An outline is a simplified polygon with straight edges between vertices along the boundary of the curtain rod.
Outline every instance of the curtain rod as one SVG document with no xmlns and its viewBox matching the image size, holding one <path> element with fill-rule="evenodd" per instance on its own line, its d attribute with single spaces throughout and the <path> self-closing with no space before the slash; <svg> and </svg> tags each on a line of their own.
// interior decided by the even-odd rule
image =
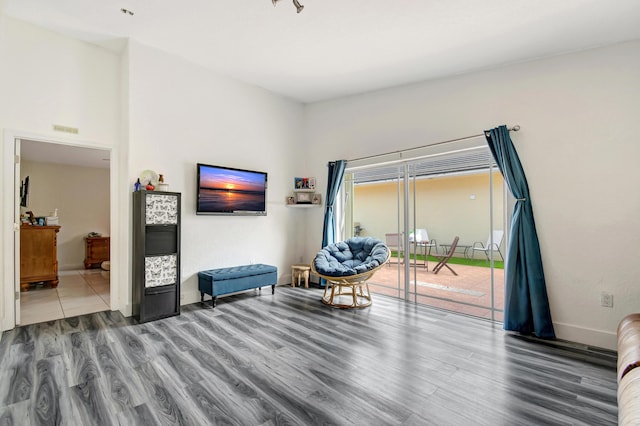
<svg viewBox="0 0 640 426">
<path fill-rule="evenodd" d="M 441 145 L 456 142 L 472 139 L 485 136 L 485 133 L 484 133 L 464 137 L 448 140 L 438 142 L 420 146 L 403 150 L 392 151 L 390 152 L 368 156 L 347 160 L 347 163 L 357 161 L 380 157 L 395 154 L 400 154 L 429 147 Z M 520 125 L 515 125 L 507 130 L 511 131 L 516 132 L 520 130 Z"/>
</svg>

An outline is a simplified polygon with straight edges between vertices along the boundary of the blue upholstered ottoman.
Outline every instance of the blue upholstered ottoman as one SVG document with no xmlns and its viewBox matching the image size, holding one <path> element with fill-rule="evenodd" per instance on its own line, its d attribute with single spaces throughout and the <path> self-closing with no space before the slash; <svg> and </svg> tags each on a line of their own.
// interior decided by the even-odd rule
<svg viewBox="0 0 640 426">
<path fill-rule="evenodd" d="M 221 268 L 198 272 L 198 285 L 201 296 L 201 302 L 204 302 L 204 294 L 212 295 L 212 306 L 215 307 L 216 297 L 228 294 L 261 287 L 271 285 L 273 295 L 277 281 L 277 267 L 263 264 L 252 264 L 225 268 Z"/>
</svg>

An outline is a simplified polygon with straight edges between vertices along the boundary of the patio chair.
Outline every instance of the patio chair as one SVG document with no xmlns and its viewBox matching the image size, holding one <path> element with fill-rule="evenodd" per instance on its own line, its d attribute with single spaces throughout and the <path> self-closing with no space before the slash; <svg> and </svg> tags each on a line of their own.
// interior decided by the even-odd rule
<svg viewBox="0 0 640 426">
<path fill-rule="evenodd" d="M 390 251 L 395 251 L 399 263 L 404 261 L 403 233 L 385 233 L 385 242 Z"/>
<path fill-rule="evenodd" d="M 434 268 L 433 267 L 433 272 L 436 274 L 444 267 L 448 268 L 455 276 L 459 275 L 447 264 L 450 259 L 454 253 L 458 244 L 459 238 L 460 237 L 456 236 L 451 244 L 448 252 L 444 255 L 432 255 L 440 260 Z"/>
<path fill-rule="evenodd" d="M 344 241 L 328 245 L 318 252 L 311 264 L 311 271 L 327 281 L 322 299 L 324 304 L 339 308 L 363 308 L 371 305 L 372 301 L 367 281 L 389 260 L 390 250 L 381 240 L 369 237 L 354 237 Z M 349 303 L 340 302 L 341 296 L 348 296 Z"/>
<path fill-rule="evenodd" d="M 409 241 L 416 246 L 415 247 L 414 255 L 417 255 L 418 247 L 425 257 L 424 262 L 424 266 L 428 271 L 428 257 L 431 253 L 432 247 L 435 247 L 437 252 L 437 244 L 435 239 L 430 240 L 428 234 L 427 229 L 419 228 L 414 231 L 416 232 L 409 235 Z M 417 259 L 414 259 L 415 263 L 417 263 Z"/>
<path fill-rule="evenodd" d="M 494 238 L 488 237 L 486 244 L 483 245 L 482 242 L 474 242 L 473 247 L 473 254 L 476 251 L 483 251 L 488 261 L 490 259 L 489 252 L 493 251 L 497 251 L 500 255 L 501 259 L 504 260 L 504 258 L 500 250 L 500 248 L 504 234 L 504 231 L 500 230 L 494 230 L 492 234 Z"/>
</svg>

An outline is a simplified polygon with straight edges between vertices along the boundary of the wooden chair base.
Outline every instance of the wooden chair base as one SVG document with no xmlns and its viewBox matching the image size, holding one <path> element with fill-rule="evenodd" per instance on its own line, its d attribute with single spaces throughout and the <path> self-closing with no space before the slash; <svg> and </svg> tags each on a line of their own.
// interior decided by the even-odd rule
<svg viewBox="0 0 640 426">
<path fill-rule="evenodd" d="M 356 308 L 364 308 L 369 306 L 372 304 L 372 300 L 368 285 L 366 282 L 360 283 L 348 283 L 342 282 L 328 281 L 321 301 L 325 304 L 333 307 L 345 309 Z M 349 298 L 351 303 L 341 303 L 340 299 L 344 299 Z"/>
</svg>

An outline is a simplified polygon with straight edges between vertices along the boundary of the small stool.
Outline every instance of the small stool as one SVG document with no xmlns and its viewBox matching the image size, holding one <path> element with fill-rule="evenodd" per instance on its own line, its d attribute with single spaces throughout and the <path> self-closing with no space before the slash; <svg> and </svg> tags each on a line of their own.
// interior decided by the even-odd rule
<svg viewBox="0 0 640 426">
<path fill-rule="evenodd" d="M 294 287 L 296 286 L 296 280 L 298 286 L 301 286 L 301 279 L 304 279 L 305 283 L 305 288 L 309 288 L 310 270 L 310 266 L 305 264 L 293 264 L 292 267 L 292 281 L 291 286 Z"/>
</svg>

